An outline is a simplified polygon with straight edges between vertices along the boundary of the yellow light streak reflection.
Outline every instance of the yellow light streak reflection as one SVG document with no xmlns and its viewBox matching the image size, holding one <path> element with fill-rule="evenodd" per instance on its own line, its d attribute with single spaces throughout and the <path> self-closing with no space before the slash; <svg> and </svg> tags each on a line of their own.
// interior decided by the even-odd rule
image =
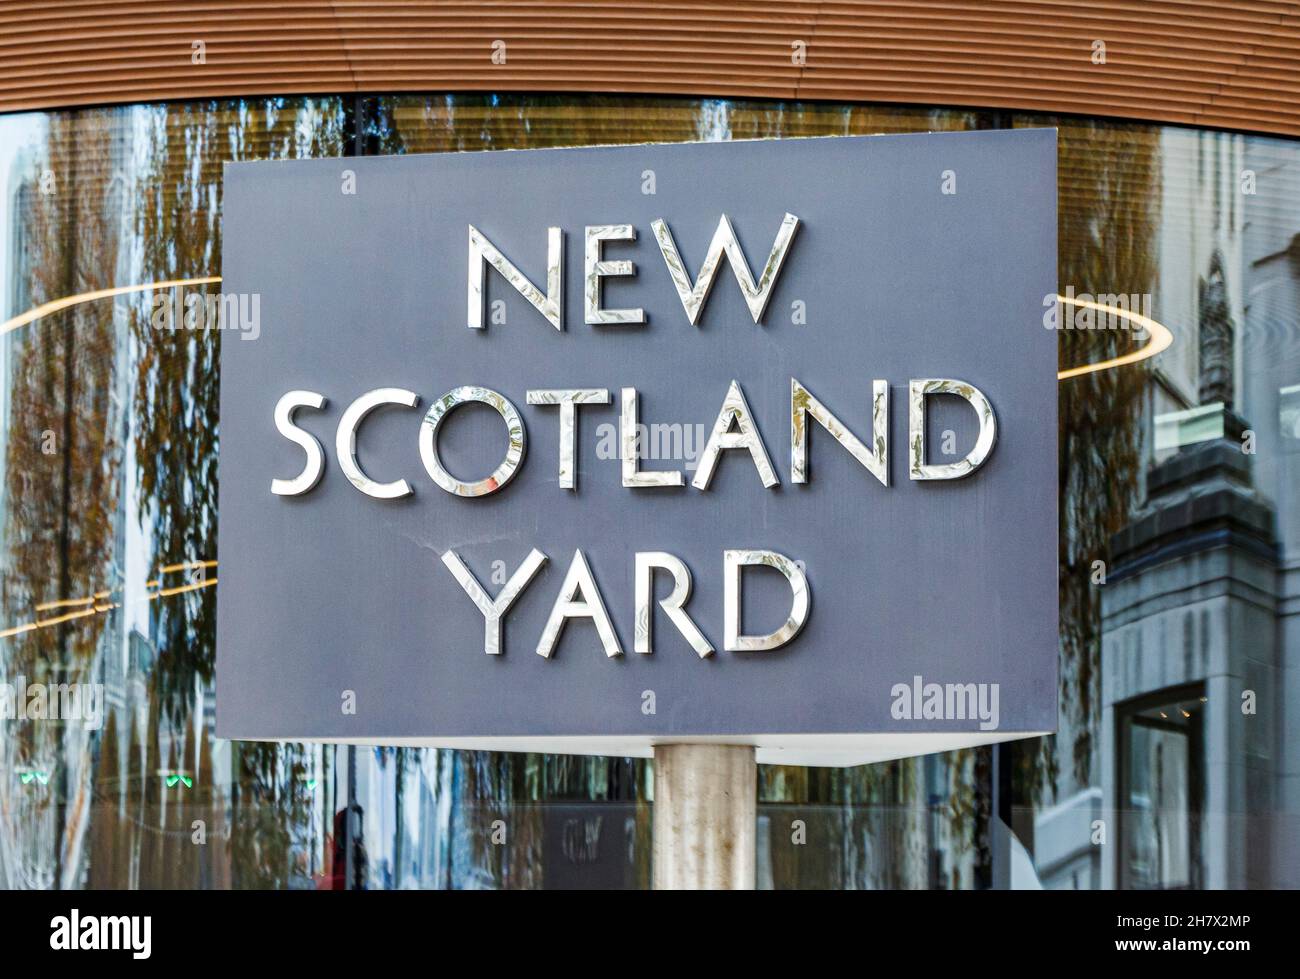
<svg viewBox="0 0 1300 979">
<path fill-rule="evenodd" d="M 103 592 L 86 599 L 77 598 L 45 603 L 37 607 L 38 611 L 71 606 L 88 605 L 92 606 L 49 618 L 44 618 L 0 630 L 0 639 L 6 638 L 57 625 L 80 618 L 103 613 L 122 607 L 120 602 L 101 603 L 95 600 L 106 596 L 110 593 Z M 190 592 L 217 584 L 217 577 L 200 581 L 150 592 L 143 601 L 151 601 Z M 216 561 L 199 561 L 167 566 L 161 571 L 176 570 L 192 567 L 210 567 L 218 565 Z M 147 587 L 156 586 L 160 583 L 156 580 L 147 583 Z"/>
<path fill-rule="evenodd" d="M 1116 307 L 1107 306 L 1093 301 L 1058 295 L 1058 299 L 1061 303 L 1089 309 L 1128 320 L 1148 332 L 1150 339 L 1142 348 L 1132 353 L 1091 364 L 1087 364 L 1058 372 L 1058 382 L 1082 375 L 1134 364 L 1153 357 L 1169 348 L 1173 342 L 1173 335 L 1168 327 L 1142 314 Z"/>
<path fill-rule="evenodd" d="M 1154 320 L 1139 313 L 1058 294 L 1057 299 L 1062 303 L 1124 318 L 1150 333 L 1151 339 L 1145 346 L 1136 352 L 1096 363 L 1068 369 L 1058 373 L 1058 380 L 1064 380 L 1081 375 L 1124 366 L 1154 357 L 1172 345 L 1174 335 L 1168 328 Z M 196 285 L 219 284 L 222 280 L 222 276 L 208 276 L 129 285 L 76 294 L 47 302 L 5 321 L 0 324 L 0 335 L 29 324 L 42 317 L 80 304 L 127 294 Z"/>
<path fill-rule="evenodd" d="M 216 584 L 218 579 L 212 578 L 203 581 L 165 589 L 160 589 L 149 597 L 151 598 L 170 597 L 179 594 L 210 586 Z"/>
<path fill-rule="evenodd" d="M 217 566 L 218 562 L 215 560 L 202 560 L 200 561 L 183 562 L 165 566 L 159 569 L 160 573 L 168 573 L 195 568 L 205 568 Z"/>
<path fill-rule="evenodd" d="M 0 638 L 6 638 L 10 636 L 19 634 L 64 623 L 71 620 L 96 614 L 96 608 L 89 608 L 46 619 L 39 619 L 34 622 L 24 624 L 16 627 L 0 630 Z"/>
<path fill-rule="evenodd" d="M 128 294 L 196 285 L 216 284 L 222 281 L 220 276 L 202 277 L 171 280 L 121 286 L 75 294 L 47 302 L 0 323 L 0 336 L 25 326 L 43 317 L 81 304 Z"/>
<path fill-rule="evenodd" d="M 53 601 L 40 604 L 36 606 L 36 611 L 41 612 L 59 608 L 83 605 L 88 605 L 93 603 L 94 597 L 88 598 L 76 598 Z"/>
</svg>

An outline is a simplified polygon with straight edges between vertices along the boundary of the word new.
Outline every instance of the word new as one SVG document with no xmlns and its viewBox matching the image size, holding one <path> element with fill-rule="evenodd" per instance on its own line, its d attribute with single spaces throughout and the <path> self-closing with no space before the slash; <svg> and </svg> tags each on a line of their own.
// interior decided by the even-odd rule
<svg viewBox="0 0 1300 979">
<path fill-rule="evenodd" d="M 755 324 L 760 322 L 799 225 L 799 217 L 785 213 L 764 268 L 755 280 L 727 214 L 722 214 L 695 282 L 691 280 L 668 225 L 662 218 L 652 222 L 652 231 L 689 322 L 697 326 L 704 306 L 724 257 L 731 267 Z M 484 329 L 485 271 L 489 266 L 499 272 L 517 292 L 558 330 L 564 329 L 563 298 L 563 231 L 559 226 L 547 228 L 547 268 L 545 292 L 525 277 L 480 230 L 468 225 L 467 327 Z M 644 309 L 607 309 L 602 307 L 602 280 L 607 277 L 636 276 L 634 263 L 629 260 L 607 261 L 601 253 L 606 241 L 635 241 L 635 226 L 626 223 L 586 226 L 584 238 L 584 320 L 590 325 L 632 325 L 647 322 Z"/>
</svg>

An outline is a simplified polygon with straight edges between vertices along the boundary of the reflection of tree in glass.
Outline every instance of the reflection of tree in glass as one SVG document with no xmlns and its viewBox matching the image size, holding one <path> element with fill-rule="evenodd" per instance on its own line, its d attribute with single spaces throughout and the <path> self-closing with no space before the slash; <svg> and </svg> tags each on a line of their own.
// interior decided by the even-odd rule
<svg viewBox="0 0 1300 979">
<path fill-rule="evenodd" d="M 1049 789 L 1056 798 L 1096 782 L 1096 736 L 1100 707 L 1101 589 L 1092 583 L 1093 562 L 1107 559 L 1110 538 L 1126 522 L 1134 505 L 1141 455 L 1138 418 L 1148 371 L 1141 366 L 1088 373 L 1061 383 L 1059 401 L 1059 580 L 1061 637 L 1060 734 L 1018 746 L 1019 764 L 1032 797 L 1025 803 L 1038 802 Z M 1099 122 L 1059 121 L 1059 287 L 1092 294 L 1152 294 L 1155 288 L 1160 195 L 1159 138 L 1156 130 Z M 1062 368 L 1104 360 L 1135 349 L 1134 333 L 1114 329 L 1059 332 L 1059 363 Z M 1062 318 L 1075 311 L 1062 306 Z"/>
<path fill-rule="evenodd" d="M 339 100 L 298 101 L 271 99 L 249 103 L 194 102 L 152 110 L 148 118 L 148 164 L 139 175 L 137 221 L 145 280 L 154 281 L 202 277 L 220 273 L 222 168 L 227 161 L 342 155 L 343 123 Z M 217 560 L 218 365 L 220 334 L 212 329 L 154 330 L 147 307 L 135 309 L 131 330 L 139 358 L 134 395 L 134 443 L 140 488 L 139 515 L 152 534 L 153 567 L 197 560 Z M 309 809 L 300 792 L 283 791 L 304 768 L 302 746 L 236 742 L 233 751 L 237 767 L 231 807 L 236 833 L 236 882 L 244 886 L 285 886 L 291 825 L 306 820 Z M 175 725 L 191 711 L 196 685 L 212 681 L 215 647 L 215 588 L 201 588 L 158 602 L 157 625 L 158 660 L 151 685 L 163 716 Z"/>
<path fill-rule="evenodd" d="M 113 403 L 115 337 L 112 303 L 87 304 L 37 320 L 13 337 L 16 364 L 10 380 L 11 419 L 7 442 L 7 571 L 0 583 L 0 602 L 11 625 L 36 621 L 45 626 L 3 640 L 3 673 L 37 683 L 91 682 L 95 653 L 107 619 L 93 610 L 94 596 L 112 589 L 113 537 L 120 447 L 115 426 L 121 421 Z M 25 212 L 15 215 L 29 261 L 17 274 L 27 276 L 26 291 L 32 305 L 113 284 L 118 254 L 118 226 L 112 186 L 116 130 L 113 112 L 95 111 L 49 117 L 41 169 L 24 192 Z M 8 725 L 0 768 L 9 773 L 34 762 L 51 771 L 46 794 L 25 794 L 17 826 L 5 825 L 5 834 L 28 853 L 23 857 L 45 865 L 59 887 L 77 882 L 64 877 L 65 859 L 78 850 L 89 821 L 88 795 L 75 786 L 89 765 L 90 740 L 84 728 L 70 725 Z M 37 825 L 49 825 L 53 836 L 42 840 Z"/>
</svg>

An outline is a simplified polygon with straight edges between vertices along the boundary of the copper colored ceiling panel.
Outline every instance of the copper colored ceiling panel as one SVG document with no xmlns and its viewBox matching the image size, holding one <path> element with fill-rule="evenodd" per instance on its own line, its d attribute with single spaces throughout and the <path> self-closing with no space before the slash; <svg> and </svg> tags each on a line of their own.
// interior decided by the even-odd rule
<svg viewBox="0 0 1300 979">
<path fill-rule="evenodd" d="M 0 7 L 0 111 L 236 95 L 438 91 L 533 91 L 614 92 L 972 106 L 1077 113 L 1300 135 L 1300 0 L 1039 0 L 1033 3 L 992 0 L 892 0 L 608 3 L 321 0 L 194 0 L 185 3 L 96 0 L 6 0 Z"/>
</svg>

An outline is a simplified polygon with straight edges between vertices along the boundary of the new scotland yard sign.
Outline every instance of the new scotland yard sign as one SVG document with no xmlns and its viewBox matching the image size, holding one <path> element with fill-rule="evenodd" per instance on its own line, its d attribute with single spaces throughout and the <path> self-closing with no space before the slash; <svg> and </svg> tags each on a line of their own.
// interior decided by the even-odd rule
<svg viewBox="0 0 1300 979">
<path fill-rule="evenodd" d="M 1043 298 L 1056 293 L 1056 134 L 1034 130 L 451 154 L 228 165 L 225 176 L 224 292 L 260 297 L 261 323 L 256 339 L 226 336 L 222 353 L 217 694 L 218 734 L 236 739 L 328 740 L 635 755 L 667 740 L 756 744 L 760 762 L 851 764 L 1056 730 L 1057 693 L 1056 340 L 1042 325 Z"/>
</svg>

